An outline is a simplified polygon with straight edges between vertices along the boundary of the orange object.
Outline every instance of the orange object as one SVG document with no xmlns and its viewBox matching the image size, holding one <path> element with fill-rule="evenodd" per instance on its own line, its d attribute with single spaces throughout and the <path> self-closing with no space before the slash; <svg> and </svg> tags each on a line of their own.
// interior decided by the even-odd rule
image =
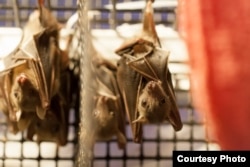
<svg viewBox="0 0 250 167">
<path fill-rule="evenodd" d="M 244 0 L 231 1 L 225 0 L 179 0 L 178 15 L 179 30 L 187 45 L 189 54 L 191 69 L 191 86 L 195 106 L 206 118 L 208 130 L 212 132 L 223 150 L 250 150 L 250 60 L 250 0 Z"/>
</svg>

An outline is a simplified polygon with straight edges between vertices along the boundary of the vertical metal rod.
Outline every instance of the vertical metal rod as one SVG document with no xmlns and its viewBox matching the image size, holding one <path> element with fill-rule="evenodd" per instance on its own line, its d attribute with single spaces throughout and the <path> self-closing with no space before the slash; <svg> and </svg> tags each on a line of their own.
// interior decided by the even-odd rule
<svg viewBox="0 0 250 167">
<path fill-rule="evenodd" d="M 111 0 L 112 3 L 111 16 L 109 20 L 109 21 L 111 28 L 111 29 L 115 29 L 117 25 L 116 16 L 117 11 L 116 6 L 117 0 Z"/>
<path fill-rule="evenodd" d="M 47 3 L 48 10 L 49 8 L 51 11 L 51 4 L 50 0 L 48 0 Z"/>
<path fill-rule="evenodd" d="M 95 89 L 93 83 L 93 73 L 91 69 L 91 52 L 89 43 L 90 39 L 90 34 L 89 36 L 90 31 L 88 29 L 88 19 L 87 15 L 88 7 L 88 0 L 77 0 L 78 8 L 78 23 L 77 27 L 80 31 L 79 43 L 80 51 L 80 88 L 81 92 L 80 99 L 80 109 L 79 142 L 79 148 L 75 167 L 89 167 L 92 165 L 94 141 L 94 126 L 92 118 L 92 112 L 94 105 L 94 95 Z"/>
<path fill-rule="evenodd" d="M 15 26 L 20 27 L 21 26 L 20 23 L 19 11 L 18 4 L 17 0 L 12 0 L 13 5 L 14 19 Z"/>
</svg>

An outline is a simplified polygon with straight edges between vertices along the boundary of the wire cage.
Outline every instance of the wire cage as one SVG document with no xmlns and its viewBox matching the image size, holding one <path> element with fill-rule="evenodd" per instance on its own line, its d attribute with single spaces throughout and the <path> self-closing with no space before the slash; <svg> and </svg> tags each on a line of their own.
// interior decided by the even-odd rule
<svg viewBox="0 0 250 167">
<path fill-rule="evenodd" d="M 132 139 L 132 135 L 129 123 L 126 124 L 127 144 L 124 150 L 118 149 L 115 138 L 109 141 L 95 143 L 93 149 L 86 145 L 89 141 L 87 134 L 82 135 L 82 129 L 88 126 L 86 120 L 88 115 L 81 113 L 84 106 L 88 103 L 88 99 L 86 99 L 85 84 L 89 84 L 84 69 L 86 69 L 88 64 L 88 59 L 86 55 L 89 48 L 87 35 L 89 26 L 94 39 L 94 44 L 98 50 L 110 54 L 114 54 L 113 52 L 123 39 L 124 29 L 130 29 L 132 34 L 137 27 L 133 25 L 141 22 L 142 15 L 142 11 L 145 1 L 115 0 L 97 0 L 91 1 L 85 0 L 73 1 L 63 0 L 58 0 L 52 1 L 48 0 L 44 4 L 50 9 L 60 22 L 65 23 L 71 16 L 77 12 L 79 17 L 76 23 L 73 44 L 70 53 L 77 56 L 74 61 L 79 61 L 81 83 L 80 113 L 74 109 L 70 110 L 69 121 L 69 131 L 66 146 L 58 146 L 54 143 L 50 142 L 42 142 L 38 144 L 32 141 L 28 141 L 24 139 L 25 132 L 14 135 L 9 132 L 4 115 L 0 111 L 0 167 L 33 167 L 37 166 L 42 167 L 46 166 L 55 167 L 89 166 L 86 159 L 90 161 L 91 166 L 97 167 L 138 166 L 157 166 L 159 167 L 172 166 L 172 150 L 215 150 L 219 149 L 218 145 L 214 142 L 210 141 L 204 125 L 204 119 L 197 113 L 193 107 L 190 93 L 189 72 L 188 61 L 184 43 L 180 39 L 177 32 L 174 30 L 175 24 L 175 9 L 178 1 L 173 0 L 169 1 L 159 0 L 155 2 L 155 18 L 158 32 L 164 48 L 168 49 L 174 56 L 170 55 L 169 66 L 171 72 L 176 94 L 179 109 L 183 123 L 183 129 L 176 133 L 168 122 L 159 125 L 149 124 L 143 126 L 144 131 L 142 144 L 135 144 Z M 0 27 L 22 27 L 28 19 L 29 14 L 37 8 L 37 0 L 4 0 L 0 2 Z M 91 13 L 87 17 L 87 12 Z M 91 22 L 86 21 L 91 18 Z"/>
</svg>

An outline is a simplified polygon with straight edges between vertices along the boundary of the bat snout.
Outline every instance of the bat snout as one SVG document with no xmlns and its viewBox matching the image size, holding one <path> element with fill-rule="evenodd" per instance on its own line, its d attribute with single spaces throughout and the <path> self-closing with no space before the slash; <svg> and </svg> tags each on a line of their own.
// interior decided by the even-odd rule
<svg viewBox="0 0 250 167">
<path fill-rule="evenodd" d="M 17 77 L 17 81 L 20 86 L 22 86 L 29 81 L 28 80 L 28 79 L 26 75 L 24 74 L 22 74 Z"/>
</svg>

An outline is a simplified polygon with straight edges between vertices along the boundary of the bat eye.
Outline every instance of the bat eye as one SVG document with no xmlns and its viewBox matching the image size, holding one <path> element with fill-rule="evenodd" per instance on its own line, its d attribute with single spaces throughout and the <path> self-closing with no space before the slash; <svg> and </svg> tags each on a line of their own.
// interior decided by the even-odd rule
<svg viewBox="0 0 250 167">
<path fill-rule="evenodd" d="M 142 99 L 141 106 L 145 108 L 147 105 L 147 101 L 144 99 L 143 101 Z"/>
<path fill-rule="evenodd" d="M 163 104 L 166 102 L 165 98 L 164 98 L 160 100 L 160 103 Z"/>
<path fill-rule="evenodd" d="M 109 112 L 111 116 L 114 116 L 115 114 L 111 109 Z"/>
<path fill-rule="evenodd" d="M 18 92 L 14 92 L 14 95 L 17 99 L 18 95 Z"/>
</svg>

